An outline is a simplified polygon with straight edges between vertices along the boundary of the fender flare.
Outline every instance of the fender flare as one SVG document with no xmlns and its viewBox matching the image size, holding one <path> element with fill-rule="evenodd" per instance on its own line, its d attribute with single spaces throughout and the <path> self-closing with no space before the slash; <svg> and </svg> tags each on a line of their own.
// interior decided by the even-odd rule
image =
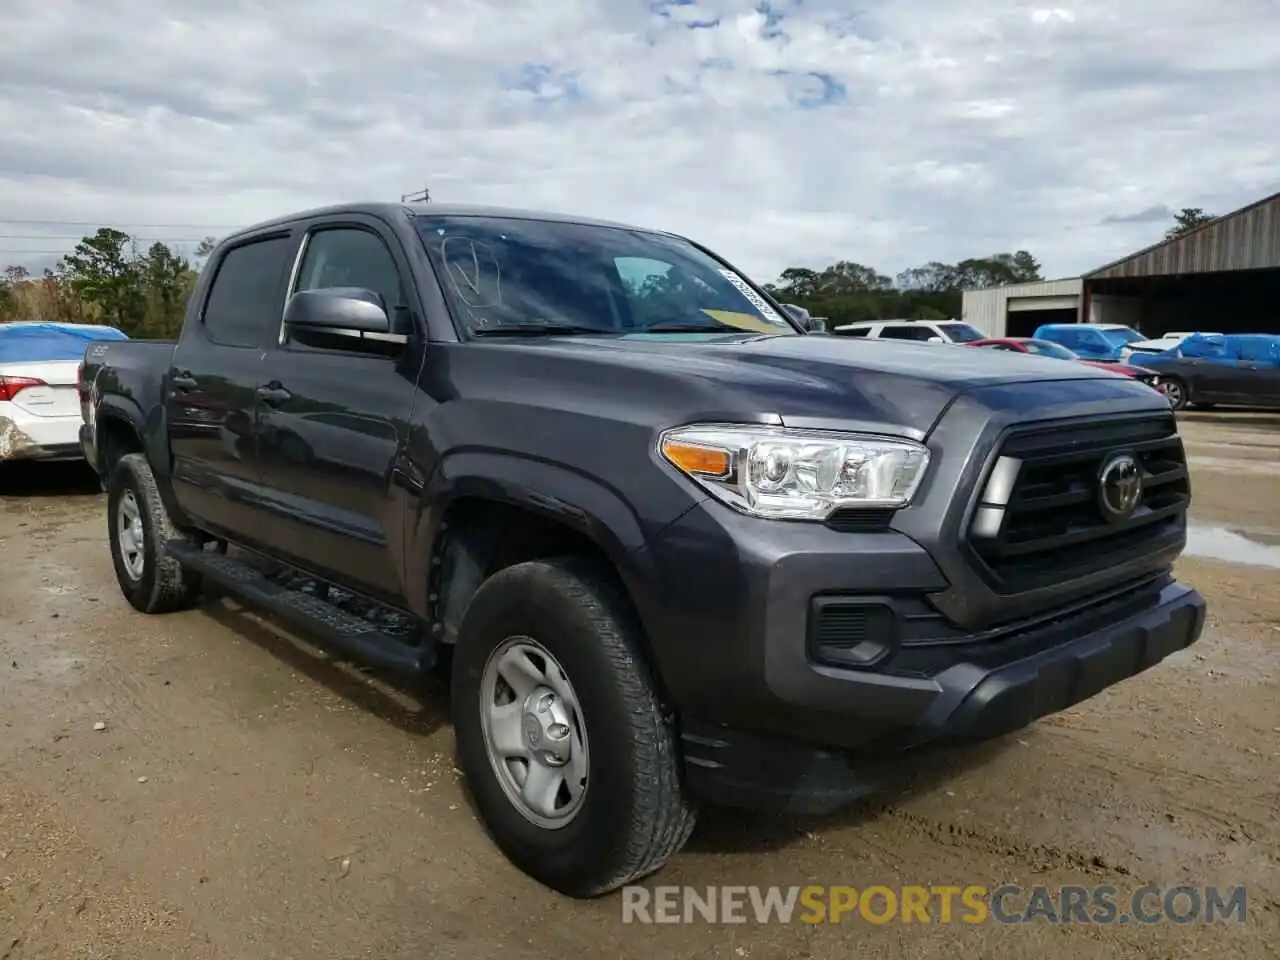
<svg viewBox="0 0 1280 960">
<path fill-rule="evenodd" d="M 558 463 L 503 452 L 468 449 L 444 456 L 423 488 L 409 535 L 406 561 L 407 585 L 412 608 L 425 614 L 429 607 L 428 595 L 429 567 L 442 522 L 455 502 L 468 498 L 492 501 L 525 510 L 568 527 L 595 544 L 615 568 L 642 621 L 648 623 L 643 598 L 650 596 L 656 581 L 643 530 L 634 510 L 620 493 L 587 474 Z"/>
<path fill-rule="evenodd" d="M 185 516 L 174 499 L 171 482 L 171 469 L 165 413 L 159 404 L 146 412 L 131 398 L 112 393 L 101 395 L 95 417 L 98 428 L 94 434 L 95 456 L 97 464 L 104 464 L 103 451 L 99 438 L 102 423 L 112 421 L 123 423 L 132 431 L 148 461 L 157 480 L 161 498 L 173 521 L 179 524 L 184 522 Z"/>
</svg>

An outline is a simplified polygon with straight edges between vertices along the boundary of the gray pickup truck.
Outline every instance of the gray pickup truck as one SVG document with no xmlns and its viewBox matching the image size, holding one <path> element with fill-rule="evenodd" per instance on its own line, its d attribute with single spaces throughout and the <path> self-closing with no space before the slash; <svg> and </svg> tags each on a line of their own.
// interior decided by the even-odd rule
<svg viewBox="0 0 1280 960">
<path fill-rule="evenodd" d="M 188 607 L 212 584 L 380 668 L 418 677 L 448 657 L 458 759 L 484 825 L 515 865 L 574 897 L 601 894 L 657 870 L 688 838 L 698 806 L 724 804 L 795 811 L 828 811 L 875 789 L 882 761 L 927 766 L 934 750 L 998 736 L 1092 696 L 1196 641 L 1205 618 L 1202 598 L 1171 575 L 1185 541 L 1190 479 L 1170 406 L 1148 386 L 1082 364 L 881 340 L 812 336 L 738 269 L 704 248 L 673 234 L 549 214 L 467 207 L 382 205 L 319 209 L 263 223 L 222 240 L 202 272 L 177 343 L 98 343 L 87 348 L 83 372 L 84 450 L 108 489 L 106 534 L 123 597 L 148 615 Z"/>
</svg>

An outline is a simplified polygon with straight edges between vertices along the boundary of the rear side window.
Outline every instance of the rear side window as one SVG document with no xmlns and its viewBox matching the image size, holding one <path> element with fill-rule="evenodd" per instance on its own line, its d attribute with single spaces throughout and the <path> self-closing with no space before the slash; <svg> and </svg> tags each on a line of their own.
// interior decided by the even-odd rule
<svg viewBox="0 0 1280 960">
<path fill-rule="evenodd" d="M 275 237 L 232 248 L 224 256 L 217 269 L 204 310 L 203 322 L 209 339 L 220 345 L 238 347 L 261 347 L 273 342 L 278 334 L 282 305 L 280 301 L 282 283 L 292 245 L 290 237 Z"/>
<path fill-rule="evenodd" d="M 1239 358 L 1245 361 L 1275 364 L 1280 361 L 1280 338 L 1244 338 L 1238 341 L 1238 348 Z"/>
<path fill-rule="evenodd" d="M 936 335 L 931 328 L 905 325 L 885 326 L 879 335 L 882 338 L 926 341 L 932 336 Z"/>
<path fill-rule="evenodd" d="M 841 336 L 866 337 L 870 329 L 864 327 L 850 330 L 835 330 L 834 333 Z"/>
<path fill-rule="evenodd" d="M 954 342 L 963 343 L 976 341 L 983 338 L 983 333 L 971 325 L 962 323 L 943 323 L 937 328 Z"/>
</svg>

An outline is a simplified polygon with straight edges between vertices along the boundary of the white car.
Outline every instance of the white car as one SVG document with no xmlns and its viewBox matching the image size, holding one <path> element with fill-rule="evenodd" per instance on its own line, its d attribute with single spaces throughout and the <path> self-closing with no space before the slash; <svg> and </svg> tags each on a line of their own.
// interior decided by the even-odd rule
<svg viewBox="0 0 1280 960">
<path fill-rule="evenodd" d="M 852 336 L 881 339 L 894 339 L 947 344 L 960 344 L 983 339 L 987 336 L 969 324 L 955 321 L 927 321 L 892 320 L 849 324 L 835 327 L 832 332 L 838 336 Z"/>
<path fill-rule="evenodd" d="M 1191 332 L 1172 332 L 1155 339 L 1132 342 L 1121 349 L 1122 359 L 1129 360 L 1134 353 L 1143 354 L 1157 354 L 1176 347 L 1186 338 L 1194 334 Z"/>
<path fill-rule="evenodd" d="M 15 460 L 67 460 L 83 458 L 79 430 L 83 422 L 78 387 L 79 368 L 87 345 L 94 340 L 119 340 L 128 338 L 115 328 L 95 325 L 63 323 L 17 322 L 0 324 L 0 463 Z"/>
</svg>

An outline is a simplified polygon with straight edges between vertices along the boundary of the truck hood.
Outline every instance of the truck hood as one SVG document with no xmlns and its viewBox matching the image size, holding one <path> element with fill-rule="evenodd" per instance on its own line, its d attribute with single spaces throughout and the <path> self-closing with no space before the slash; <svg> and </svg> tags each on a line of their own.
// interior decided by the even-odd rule
<svg viewBox="0 0 1280 960">
<path fill-rule="evenodd" d="M 669 394 L 696 392 L 701 407 L 740 414 L 778 414 L 787 425 L 817 427 L 858 422 L 898 427 L 914 433 L 926 434 L 949 404 L 959 395 L 983 388 L 1017 384 L 1128 379 L 1106 371 L 1055 359 L 934 344 L 920 344 L 821 336 L 787 335 L 780 336 L 675 334 L 670 336 L 566 337 L 502 344 L 516 351 L 533 353 L 549 366 L 587 362 L 600 369 L 588 378 L 628 393 L 638 374 L 651 383 L 647 391 L 666 390 L 653 380 L 679 380 L 686 389 Z M 582 383 L 586 371 L 562 371 Z"/>
</svg>

